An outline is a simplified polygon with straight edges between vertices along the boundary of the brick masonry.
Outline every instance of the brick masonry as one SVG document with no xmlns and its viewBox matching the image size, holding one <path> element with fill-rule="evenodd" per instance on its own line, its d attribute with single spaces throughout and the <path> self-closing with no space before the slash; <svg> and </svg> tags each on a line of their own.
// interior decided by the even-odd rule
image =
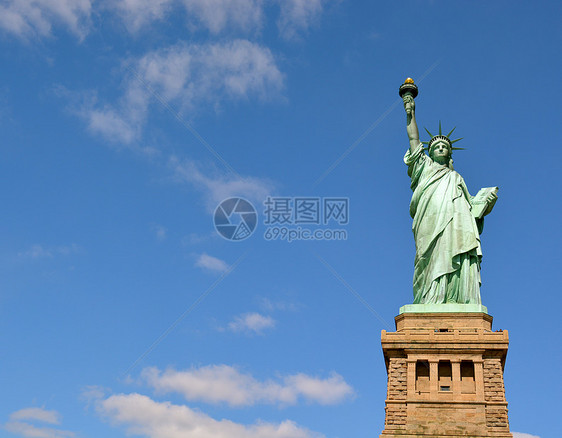
<svg viewBox="0 0 562 438">
<path fill-rule="evenodd" d="M 427 314 L 410 314 L 405 313 L 396 317 L 397 332 L 382 332 L 381 341 L 387 369 L 388 384 L 385 411 L 385 427 L 380 438 L 438 437 L 442 438 L 463 437 L 480 438 L 487 437 L 512 438 L 509 428 L 507 405 L 503 380 L 503 369 L 509 341 L 507 331 L 492 332 L 492 317 L 484 313 Z"/>
<path fill-rule="evenodd" d="M 483 361 L 484 392 L 485 400 L 491 403 L 498 403 L 498 405 L 489 404 L 486 408 L 486 424 L 490 431 L 499 432 L 509 431 L 508 413 L 503 380 L 503 372 L 500 358 L 488 358 Z"/>
<path fill-rule="evenodd" d="M 389 362 L 388 371 L 388 376 L 387 399 L 399 401 L 405 401 L 407 398 L 407 363 L 405 358 L 391 358 Z M 386 412 L 385 419 L 385 430 L 399 430 L 406 424 L 407 418 L 407 410 L 405 405 L 401 404 L 390 404 L 385 407 Z"/>
</svg>

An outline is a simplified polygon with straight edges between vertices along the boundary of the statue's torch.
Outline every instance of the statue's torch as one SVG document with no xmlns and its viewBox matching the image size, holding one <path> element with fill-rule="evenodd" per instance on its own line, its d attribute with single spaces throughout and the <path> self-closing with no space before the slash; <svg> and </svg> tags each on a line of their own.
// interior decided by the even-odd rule
<svg viewBox="0 0 562 438">
<path fill-rule="evenodd" d="M 407 78 L 404 83 L 400 86 L 399 90 L 399 94 L 402 98 L 406 95 L 408 94 L 412 96 L 412 98 L 413 98 L 417 97 L 418 93 L 418 87 L 414 84 L 414 80 L 411 78 Z M 405 108 L 408 113 L 410 113 L 411 107 L 411 103 L 406 103 L 406 108 Z"/>
</svg>

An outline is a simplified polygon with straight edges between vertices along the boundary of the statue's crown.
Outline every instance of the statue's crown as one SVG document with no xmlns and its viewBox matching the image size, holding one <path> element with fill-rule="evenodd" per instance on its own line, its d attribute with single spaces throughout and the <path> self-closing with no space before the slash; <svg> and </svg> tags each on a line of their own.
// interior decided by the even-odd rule
<svg viewBox="0 0 562 438">
<path fill-rule="evenodd" d="M 428 142 L 421 142 L 427 145 L 425 149 L 429 152 L 433 144 L 439 140 L 444 141 L 448 143 L 451 150 L 463 150 L 464 148 L 453 147 L 453 143 L 461 140 L 463 138 L 460 138 L 453 140 L 449 138 L 456 128 L 457 127 L 453 128 L 447 135 L 442 134 L 441 120 L 439 123 L 439 135 L 433 135 L 428 129 L 424 127 L 424 128 L 431 138 Z"/>
</svg>

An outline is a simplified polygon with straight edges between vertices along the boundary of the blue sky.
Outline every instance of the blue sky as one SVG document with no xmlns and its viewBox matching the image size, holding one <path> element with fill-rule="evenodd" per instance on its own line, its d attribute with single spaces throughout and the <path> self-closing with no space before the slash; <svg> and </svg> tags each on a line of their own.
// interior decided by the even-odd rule
<svg viewBox="0 0 562 438">
<path fill-rule="evenodd" d="M 0 185 L 3 213 L 0 223 L 0 326 L 1 358 L 0 437 L 140 437 L 333 438 L 376 436 L 383 430 L 386 375 L 380 344 L 380 330 L 391 330 L 400 306 L 411 303 L 414 245 L 408 208 L 411 192 L 402 157 L 408 145 L 404 112 L 396 90 L 407 76 L 413 77 L 421 90 L 415 104 L 418 123 L 434 132 L 440 119 L 447 132 L 455 126 L 466 150 L 455 153 L 455 166 L 474 195 L 481 187 L 500 186 L 499 199 L 484 227 L 481 298 L 494 318 L 494 329 L 509 329 L 510 343 L 505 376 L 511 428 L 518 438 L 555 437 L 560 424 L 552 413 L 559 409 L 560 210 L 560 149 L 555 142 L 561 114 L 557 99 L 560 70 L 560 4 L 556 2 L 277 0 L 1 0 L 0 5 Z M 346 230 L 347 240 L 266 241 L 263 202 L 267 197 L 349 198 L 349 223 L 331 227 Z M 234 243 L 220 237 L 213 226 L 213 211 L 228 197 L 247 198 L 258 210 L 258 226 L 251 237 Z"/>
</svg>

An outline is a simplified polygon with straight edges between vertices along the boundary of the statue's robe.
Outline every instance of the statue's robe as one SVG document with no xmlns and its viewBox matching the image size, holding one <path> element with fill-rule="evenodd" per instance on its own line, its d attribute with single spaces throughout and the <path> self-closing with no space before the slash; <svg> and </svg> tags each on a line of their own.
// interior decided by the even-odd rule
<svg viewBox="0 0 562 438">
<path fill-rule="evenodd" d="M 408 149 L 403 160 L 408 166 L 408 174 L 411 178 L 411 186 L 413 193 L 410 205 L 416 249 L 413 289 L 414 293 L 414 304 L 433 303 L 447 303 L 480 304 L 480 263 L 482 255 L 479 235 L 481 231 L 482 222 L 477 223 L 471 212 L 471 196 L 462 177 L 458 173 L 446 166 L 438 164 L 425 154 L 421 142 L 412 154 Z"/>
</svg>

